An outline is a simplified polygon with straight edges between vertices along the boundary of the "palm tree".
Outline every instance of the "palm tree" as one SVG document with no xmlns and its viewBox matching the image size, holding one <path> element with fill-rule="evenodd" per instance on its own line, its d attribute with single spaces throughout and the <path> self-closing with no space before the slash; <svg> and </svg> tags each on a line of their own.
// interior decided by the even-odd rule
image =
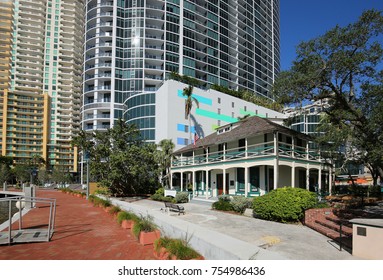
<svg viewBox="0 0 383 280">
<path fill-rule="evenodd" d="M 189 124 L 189 134 L 190 144 L 192 143 L 191 130 L 191 123 L 190 116 L 193 104 L 193 101 L 196 105 L 198 109 L 199 108 L 199 104 L 198 100 L 194 97 L 192 96 L 193 90 L 193 86 L 189 85 L 189 86 L 183 89 L 183 96 L 187 97 L 186 98 L 185 103 L 185 118 L 188 118 Z"/>
<path fill-rule="evenodd" d="M 173 151 L 175 147 L 175 145 L 172 141 L 171 139 L 164 139 L 160 141 L 158 145 L 161 149 L 160 154 L 159 152 L 160 158 L 159 158 L 161 169 L 166 172 L 165 173 L 165 180 L 167 187 L 169 184 L 169 176 L 170 170 Z"/>
</svg>

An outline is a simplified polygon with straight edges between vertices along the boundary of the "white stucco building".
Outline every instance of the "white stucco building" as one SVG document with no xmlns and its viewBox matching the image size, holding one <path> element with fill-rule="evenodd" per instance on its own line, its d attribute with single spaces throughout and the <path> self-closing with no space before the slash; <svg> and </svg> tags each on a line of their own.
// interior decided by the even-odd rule
<svg viewBox="0 0 383 280">
<path fill-rule="evenodd" d="M 238 117 L 251 116 L 257 116 L 270 119 L 277 123 L 281 123 L 285 117 L 284 113 L 277 112 L 243 100 L 215 90 L 204 90 L 194 87 L 193 90 L 193 97 L 197 99 L 199 103 L 199 109 L 194 102 L 191 114 L 191 124 L 189 128 L 189 122 L 185 115 L 185 98 L 182 93 L 184 88 L 188 85 L 172 80 L 166 80 L 156 93 L 155 114 L 155 142 L 157 143 L 163 139 L 172 139 L 176 145 L 176 149 L 181 148 L 193 142 L 195 131 L 201 139 L 214 132 L 218 127 L 238 121 Z M 146 127 L 145 119 L 137 124 L 142 128 Z M 190 141 L 190 135 L 189 131 L 191 131 L 192 137 L 192 141 Z"/>
</svg>

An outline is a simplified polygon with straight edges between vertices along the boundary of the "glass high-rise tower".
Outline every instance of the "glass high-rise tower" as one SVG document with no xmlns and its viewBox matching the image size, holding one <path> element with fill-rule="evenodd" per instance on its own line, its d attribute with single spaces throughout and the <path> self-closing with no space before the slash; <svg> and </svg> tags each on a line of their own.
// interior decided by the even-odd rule
<svg viewBox="0 0 383 280">
<path fill-rule="evenodd" d="M 236 90 L 247 90 L 271 99 L 270 88 L 280 67 L 279 18 L 279 0 L 161 0 L 88 0 L 86 4 L 85 61 L 83 90 L 82 125 L 84 130 L 105 129 L 111 127 L 115 120 L 124 116 L 128 122 L 136 123 L 140 128 L 144 137 L 149 140 L 154 140 L 156 92 L 171 71 L 198 79 L 206 89 L 215 84 Z"/>
</svg>

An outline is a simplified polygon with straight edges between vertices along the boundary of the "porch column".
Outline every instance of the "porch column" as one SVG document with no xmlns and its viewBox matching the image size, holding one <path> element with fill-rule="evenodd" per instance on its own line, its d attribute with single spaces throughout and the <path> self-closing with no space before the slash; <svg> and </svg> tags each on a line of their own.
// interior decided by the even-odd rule
<svg viewBox="0 0 383 280">
<path fill-rule="evenodd" d="M 274 184 L 273 189 L 277 189 L 278 187 L 279 181 L 278 183 L 279 175 L 279 162 L 277 157 L 275 160 L 274 158 Z"/>
<path fill-rule="evenodd" d="M 265 192 L 267 189 L 265 183 L 265 166 L 263 165 L 261 166 L 260 167 L 260 172 L 259 176 L 260 174 L 259 178 L 260 182 L 259 181 L 260 185 L 260 189 L 262 190 L 262 188 Z"/>
<path fill-rule="evenodd" d="M 309 159 L 309 143 L 307 140 L 306 145 L 306 159 Z"/>
<path fill-rule="evenodd" d="M 318 192 L 321 193 L 322 185 L 322 180 L 321 175 L 322 177 L 322 173 L 321 166 L 318 171 Z"/>
<path fill-rule="evenodd" d="M 180 175 L 181 179 L 180 186 L 182 192 L 183 190 L 183 173 L 181 170 L 181 177 Z"/>
<path fill-rule="evenodd" d="M 306 189 L 309 190 L 309 177 L 310 171 L 309 167 L 310 168 L 309 164 L 307 164 L 306 171 Z"/>
<path fill-rule="evenodd" d="M 248 195 L 248 189 L 249 181 L 248 177 L 249 177 L 248 167 L 245 167 L 245 175 L 244 173 L 245 179 L 245 197 L 249 196 Z"/>
<path fill-rule="evenodd" d="M 278 146 L 278 132 L 274 132 L 274 155 L 278 156 L 279 151 Z"/>
<path fill-rule="evenodd" d="M 193 150 L 192 159 L 192 163 L 194 166 L 195 162 L 195 150 Z"/>
<path fill-rule="evenodd" d="M 226 194 L 226 169 L 223 169 L 223 194 Z"/>
<path fill-rule="evenodd" d="M 205 187 L 205 194 L 207 200 L 208 198 L 208 183 L 207 185 L 208 179 L 208 171 L 206 171 L 206 177 L 205 182 L 206 180 Z"/>
<path fill-rule="evenodd" d="M 295 139 L 292 135 L 292 148 L 291 146 L 292 150 L 291 155 L 294 159 L 295 157 Z"/>
<path fill-rule="evenodd" d="M 173 180 L 172 176 L 173 174 L 170 168 L 169 175 L 168 173 L 169 179 L 170 189 L 173 189 Z"/>
<path fill-rule="evenodd" d="M 248 156 L 248 140 L 249 139 L 245 138 L 245 158 L 249 157 Z"/>
<path fill-rule="evenodd" d="M 291 185 L 294 189 L 295 187 L 295 162 L 292 163 L 291 176 Z"/>
<path fill-rule="evenodd" d="M 196 173 L 193 169 L 192 174 L 192 197 L 193 197 L 195 196 L 196 186 L 195 187 L 196 179 Z"/>
</svg>

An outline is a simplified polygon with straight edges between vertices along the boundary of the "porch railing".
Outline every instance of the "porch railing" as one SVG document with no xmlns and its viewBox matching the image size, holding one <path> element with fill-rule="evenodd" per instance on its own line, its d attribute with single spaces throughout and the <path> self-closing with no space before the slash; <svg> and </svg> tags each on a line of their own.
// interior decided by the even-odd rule
<svg viewBox="0 0 383 280">
<path fill-rule="evenodd" d="M 173 160 L 172 165 L 174 167 L 181 166 L 198 165 L 208 163 L 236 160 L 238 159 L 262 157 L 271 155 L 275 155 L 274 142 L 271 141 L 259 144 L 249 145 L 247 148 L 243 147 L 237 147 L 232 149 L 228 149 L 224 151 L 212 152 L 213 153 L 195 155 L 186 157 L 179 157 Z M 294 148 L 291 144 L 283 143 L 278 143 L 278 155 L 288 157 L 300 159 L 315 160 L 320 160 L 320 156 L 318 151 L 306 151 L 306 148 L 298 146 L 294 146 Z"/>
</svg>

